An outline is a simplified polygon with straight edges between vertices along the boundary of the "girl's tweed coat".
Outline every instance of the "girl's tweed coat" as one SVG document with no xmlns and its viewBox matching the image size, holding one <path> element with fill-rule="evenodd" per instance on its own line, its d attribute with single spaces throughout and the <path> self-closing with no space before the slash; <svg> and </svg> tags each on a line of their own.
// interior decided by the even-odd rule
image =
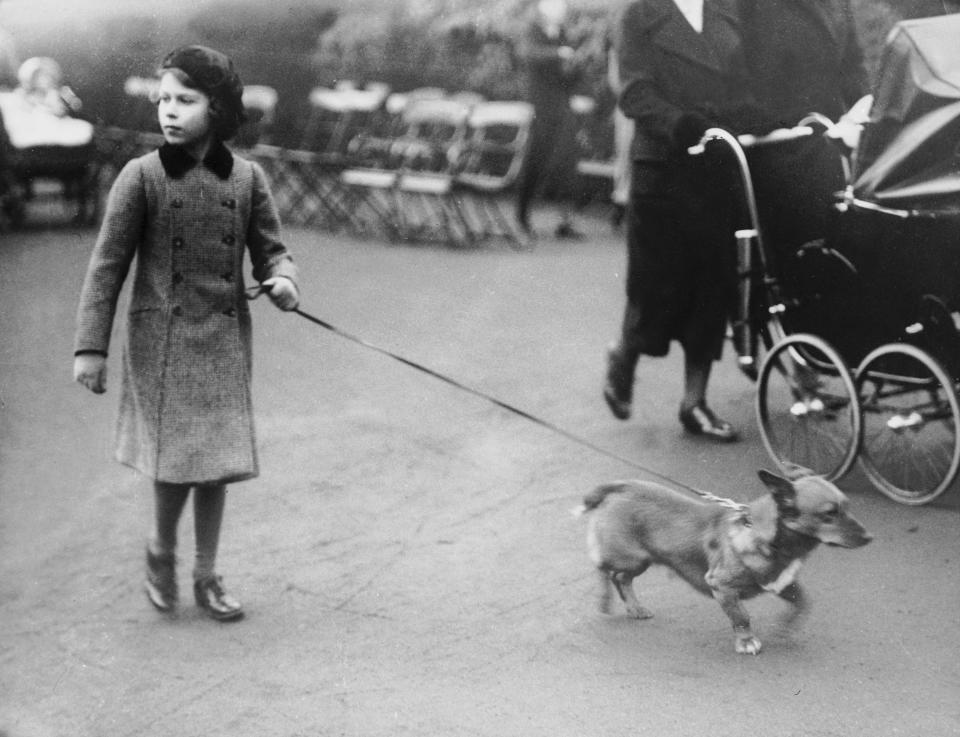
<svg viewBox="0 0 960 737">
<path fill-rule="evenodd" d="M 249 252 L 255 280 L 284 275 L 296 281 L 296 268 L 280 239 L 278 214 L 260 166 L 234 156 L 219 144 L 203 162 L 193 167 L 183 150 L 168 146 L 127 163 L 114 184 L 82 290 L 74 350 L 107 353 L 119 293 L 135 255 L 136 264 L 126 329 L 116 450 L 116 459 L 158 480 L 175 483 L 225 482 L 255 477 L 258 472 L 250 392 L 251 360 L 251 319 L 244 293 L 242 270 L 245 250 Z"/>
</svg>

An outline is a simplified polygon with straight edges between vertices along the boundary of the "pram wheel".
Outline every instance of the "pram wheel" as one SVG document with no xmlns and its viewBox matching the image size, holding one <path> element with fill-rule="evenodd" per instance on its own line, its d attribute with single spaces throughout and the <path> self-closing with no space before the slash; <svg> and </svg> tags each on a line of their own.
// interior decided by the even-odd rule
<svg viewBox="0 0 960 737">
<path fill-rule="evenodd" d="M 758 380 L 757 411 L 762 438 L 769 454 L 783 471 L 792 463 L 801 465 L 832 480 L 842 477 L 852 466 L 856 458 L 861 430 L 861 419 L 854 382 L 850 372 L 841 356 L 822 339 L 812 335 L 795 334 L 775 344 L 764 360 Z"/>
<path fill-rule="evenodd" d="M 857 391 L 862 410 L 864 431 L 860 460 L 865 473 L 879 490 L 897 502 L 910 505 L 924 505 L 942 494 L 952 483 L 960 466 L 960 407 L 953 381 L 937 361 L 924 351 L 910 344 L 889 344 L 877 348 L 865 357 L 857 372 Z"/>
</svg>

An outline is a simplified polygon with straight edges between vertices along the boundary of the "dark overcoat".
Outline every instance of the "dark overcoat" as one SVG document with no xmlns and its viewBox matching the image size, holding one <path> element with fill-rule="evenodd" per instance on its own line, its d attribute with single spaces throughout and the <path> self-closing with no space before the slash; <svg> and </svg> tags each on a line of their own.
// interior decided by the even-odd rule
<svg viewBox="0 0 960 737">
<path fill-rule="evenodd" d="M 539 22 L 530 21 L 519 48 L 525 74 L 527 96 L 535 110 L 520 185 L 519 198 L 528 200 L 538 195 L 554 197 L 568 193 L 575 176 L 575 123 L 570 106 L 570 99 L 581 76 L 581 69 L 566 66 L 559 54 L 560 47 L 575 47 L 578 41 L 570 38 L 566 28 L 561 27 L 557 36 L 550 36 Z"/>
<path fill-rule="evenodd" d="M 157 480 L 174 483 L 226 482 L 254 477 L 259 473 L 251 401 L 251 321 L 241 269 L 248 251 L 255 280 L 281 275 L 296 280 L 296 269 L 280 238 L 278 214 L 261 167 L 231 154 L 222 144 L 208 160 L 212 166 L 199 165 L 183 170 L 175 148 L 167 147 L 129 162 L 120 173 L 112 189 L 83 286 L 77 320 L 75 351 L 107 352 L 119 293 L 132 263 L 136 261 L 127 319 L 116 449 L 116 459 Z"/>
<path fill-rule="evenodd" d="M 632 146 L 633 174 L 627 232 L 628 242 L 627 297 L 639 314 L 635 338 L 642 353 L 664 356 L 671 340 L 679 339 L 689 354 L 699 359 L 720 357 L 728 304 L 734 292 L 733 213 L 739 192 L 730 162 L 716 156 L 691 157 L 677 134 L 682 119 L 694 116 L 737 133 L 748 132 L 757 121 L 757 108 L 750 93 L 737 15 L 710 2 L 705 2 L 703 33 L 696 32 L 671 0 L 635 0 L 626 7 L 621 20 L 618 43 L 622 88 L 619 103 L 624 114 L 636 122 Z"/>
<path fill-rule="evenodd" d="M 869 90 L 862 49 L 859 42 L 850 0 L 736 0 L 743 25 L 747 61 L 756 97 L 781 124 L 794 125 L 807 113 L 815 112 L 823 114 L 835 121 Z"/>
<path fill-rule="evenodd" d="M 821 113 L 835 121 L 869 90 L 862 51 L 857 34 L 850 0 L 735 0 L 744 27 L 746 56 L 755 95 L 766 112 L 781 125 L 794 126 L 808 113 Z M 749 153 L 765 242 L 773 248 L 774 260 L 786 261 L 798 246 L 825 236 L 829 231 L 835 196 L 845 185 L 843 168 L 836 147 L 820 136 L 773 147 L 761 147 Z"/>
</svg>

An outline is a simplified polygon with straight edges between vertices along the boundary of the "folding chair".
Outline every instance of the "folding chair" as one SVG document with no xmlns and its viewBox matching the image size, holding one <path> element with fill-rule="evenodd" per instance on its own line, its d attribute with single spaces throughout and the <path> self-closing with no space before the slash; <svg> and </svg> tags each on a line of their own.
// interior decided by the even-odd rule
<svg viewBox="0 0 960 737">
<path fill-rule="evenodd" d="M 359 132 L 368 128 L 382 108 L 389 93 L 387 86 L 378 84 L 368 89 L 333 89 L 318 87 L 313 89 L 309 95 L 311 113 L 302 138 L 301 148 L 326 154 L 331 160 L 346 160 L 350 140 Z"/>
<path fill-rule="evenodd" d="M 422 239 L 439 238 L 457 244 L 473 242 L 474 234 L 462 206 L 461 197 L 455 186 L 455 176 L 460 166 L 468 128 L 467 123 L 472 108 L 471 101 L 447 98 L 443 99 L 418 99 L 409 104 L 403 115 L 405 129 L 394 145 L 393 151 L 401 170 L 397 185 L 403 233 L 408 237 Z"/>
<path fill-rule="evenodd" d="M 612 118 L 608 116 L 597 116 L 597 102 L 591 97 L 576 95 L 571 97 L 570 106 L 577 124 L 576 135 L 577 156 L 576 169 L 581 206 L 588 204 L 591 200 L 598 199 L 609 202 L 613 187 L 614 175 L 616 167 L 614 145 L 614 130 Z"/>
<path fill-rule="evenodd" d="M 340 168 L 332 166 L 324 155 L 312 152 L 285 149 L 261 143 L 246 153 L 261 164 L 271 180 L 273 196 L 284 221 L 301 225 L 318 225 L 334 231 L 342 227 L 357 228 L 358 222 L 350 209 L 346 194 L 339 181 Z"/>
<path fill-rule="evenodd" d="M 513 219 L 503 212 L 502 201 L 517 179 L 524 164 L 534 112 L 532 105 L 519 101 L 491 101 L 477 104 L 472 109 L 467 122 L 468 134 L 461 159 L 461 167 L 455 178 L 455 188 L 465 196 L 471 220 L 470 226 L 476 236 L 483 237 L 499 235 L 518 245 L 526 242 L 525 234 L 521 233 Z"/>
<path fill-rule="evenodd" d="M 472 234 L 454 191 L 454 177 L 465 138 L 470 107 L 463 103 L 448 99 L 417 99 L 407 102 L 402 112 L 401 131 L 389 144 L 383 165 L 374 167 L 350 167 L 341 176 L 341 182 L 358 196 L 358 205 L 374 213 L 392 237 L 419 239 L 439 235 L 455 242 L 469 240 Z"/>
</svg>

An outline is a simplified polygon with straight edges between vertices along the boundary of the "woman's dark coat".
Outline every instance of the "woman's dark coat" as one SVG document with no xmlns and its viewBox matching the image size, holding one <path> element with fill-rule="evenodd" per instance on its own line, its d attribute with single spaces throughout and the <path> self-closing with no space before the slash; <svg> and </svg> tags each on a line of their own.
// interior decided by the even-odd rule
<svg viewBox="0 0 960 737">
<path fill-rule="evenodd" d="M 869 90 L 862 49 L 858 39 L 850 0 L 737 0 L 743 28 L 747 62 L 758 102 L 779 122 L 785 125 L 794 125 L 805 115 L 812 112 L 821 113 L 835 121 Z"/>
<path fill-rule="evenodd" d="M 703 33 L 696 33 L 671 0 L 636 0 L 625 7 L 618 42 L 622 88 L 619 104 L 626 116 L 635 120 L 636 130 L 632 144 L 633 172 L 630 216 L 628 222 L 628 258 L 627 297 L 640 314 L 637 339 L 643 354 L 664 355 L 672 339 L 679 339 L 689 354 L 702 359 L 720 357 L 728 306 L 734 285 L 733 262 L 733 212 L 737 191 L 729 161 L 722 156 L 691 157 L 685 150 L 692 141 L 681 134 L 690 118 L 738 132 L 756 132 L 757 110 L 750 95 L 738 21 L 735 14 L 706 1 Z"/>
<path fill-rule="evenodd" d="M 864 61 L 849 0 L 736 0 L 745 32 L 745 52 L 755 96 L 765 112 L 782 126 L 794 126 L 808 113 L 820 113 L 835 121 L 869 90 Z M 772 247 L 775 261 L 788 269 L 794 251 L 805 244 L 829 235 L 834 197 L 845 185 L 838 148 L 818 135 L 809 139 L 751 152 L 750 159 L 765 241 Z"/>
<path fill-rule="evenodd" d="M 76 352 L 108 352 L 118 296 L 132 262 L 136 262 L 127 320 L 116 449 L 117 459 L 155 479 L 173 483 L 228 482 L 258 475 L 251 400 L 251 321 L 242 272 L 245 254 L 249 252 L 254 278 L 260 281 L 275 275 L 296 279 L 296 269 L 280 239 L 279 219 L 262 170 L 257 164 L 233 156 L 221 145 L 204 164 L 185 167 L 182 150 L 170 146 L 127 163 L 114 184 L 82 290 L 75 343 Z"/>
</svg>

